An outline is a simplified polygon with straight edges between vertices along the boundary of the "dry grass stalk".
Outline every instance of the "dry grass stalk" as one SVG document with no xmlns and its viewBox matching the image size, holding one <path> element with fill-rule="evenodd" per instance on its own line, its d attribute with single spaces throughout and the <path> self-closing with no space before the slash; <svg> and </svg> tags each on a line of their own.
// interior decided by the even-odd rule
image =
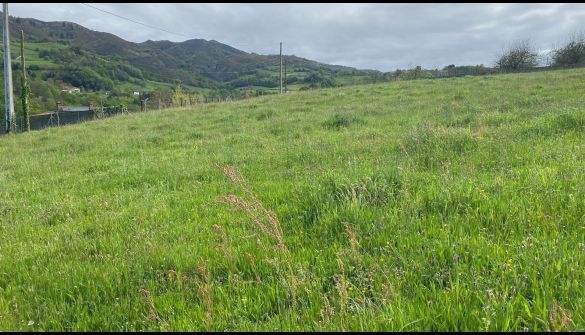
<svg viewBox="0 0 585 335">
<path fill-rule="evenodd" d="M 255 276 L 257 284 L 261 282 L 261 279 L 256 269 L 255 265 L 254 258 L 250 253 L 246 253 L 248 257 L 249 262 L 252 270 Z"/>
<path fill-rule="evenodd" d="M 176 271 L 171 269 L 169 270 L 168 271 L 168 275 L 171 280 L 177 280 L 179 279 Z"/>
<path fill-rule="evenodd" d="M 554 300 L 552 309 L 549 313 L 549 321 L 546 326 L 548 332 L 555 331 L 553 332 L 570 331 L 574 325 L 574 323 L 570 317 L 570 312 L 564 309 L 560 306 L 556 300 Z M 552 329 L 549 327 L 552 326 Z"/>
<path fill-rule="evenodd" d="M 351 229 L 350 225 L 346 222 L 342 222 L 343 226 L 344 225 L 347 236 L 348 234 L 348 239 L 351 246 L 353 250 L 355 250 L 359 247 L 359 243 L 354 232 Z"/>
<path fill-rule="evenodd" d="M 145 320 L 145 322 L 153 321 L 157 321 L 163 325 L 167 325 L 165 321 L 160 318 L 156 312 L 153 299 L 152 297 L 152 293 L 145 289 L 141 288 L 140 287 L 139 292 L 145 296 L 145 302 L 149 308 L 149 312 Z"/>
<path fill-rule="evenodd" d="M 326 295 L 321 295 L 321 298 L 323 302 L 323 306 L 320 310 L 319 314 L 320 314 L 321 321 L 325 323 L 329 322 L 334 315 L 335 315 L 335 311 L 333 307 L 331 305 Z"/>
<path fill-rule="evenodd" d="M 233 259 L 233 257 L 226 247 L 227 239 L 228 241 L 227 236 L 225 232 L 222 227 L 216 224 L 215 224 L 211 227 L 215 230 L 214 231 L 219 238 L 219 243 L 214 247 L 221 252 L 226 259 L 231 260 Z"/>
<path fill-rule="evenodd" d="M 348 290 L 349 286 L 343 274 L 336 275 L 335 286 L 339 296 L 340 302 L 339 300 L 340 313 L 345 313 L 346 307 L 348 303 L 349 299 L 349 295 Z"/>
<path fill-rule="evenodd" d="M 227 236 L 225 232 L 222 227 L 216 224 L 215 223 L 212 227 L 216 233 L 219 237 L 222 242 L 224 242 L 227 240 Z"/>
<path fill-rule="evenodd" d="M 402 151 L 403 151 L 406 156 L 410 158 L 410 156 L 407 151 L 405 145 L 401 142 L 399 142 L 399 146 Z"/>
<path fill-rule="evenodd" d="M 218 198 L 220 201 L 231 204 L 237 208 L 246 212 L 250 218 L 262 232 L 276 240 L 280 248 L 288 254 L 288 250 L 284 242 L 283 235 L 279 220 L 278 220 L 273 212 L 265 208 L 245 183 L 243 177 L 239 174 L 230 166 L 226 166 L 222 168 L 223 173 L 246 195 L 247 199 L 242 198 L 234 195 L 230 195 Z"/>
<path fill-rule="evenodd" d="M 270 210 L 266 209 L 247 185 L 243 177 L 230 166 L 218 166 L 222 171 L 230 180 L 234 184 L 241 190 L 245 197 L 230 195 L 218 197 L 217 201 L 231 205 L 234 209 L 243 211 L 249 218 L 263 235 L 268 237 L 276 244 L 275 248 L 280 257 L 281 261 L 273 264 L 278 267 L 283 263 L 287 270 L 286 278 L 289 289 L 289 295 L 293 302 L 296 306 L 296 291 L 299 284 L 292 266 L 291 255 L 284 241 L 281 225 L 275 214 Z M 258 242 L 263 245 L 259 237 Z"/>
<path fill-rule="evenodd" d="M 346 309 L 346 306 L 349 300 L 349 293 L 348 291 L 349 285 L 346 280 L 345 275 L 345 265 L 342 258 L 345 254 L 345 250 L 341 249 L 337 253 L 336 259 L 340 272 L 335 277 L 335 287 L 337 291 L 339 297 L 340 313 L 344 313 Z"/>
<path fill-rule="evenodd" d="M 209 325 L 212 320 L 212 306 L 213 308 L 211 293 L 211 284 L 210 275 L 205 260 L 201 259 L 202 264 L 197 271 L 203 276 L 205 284 L 199 291 L 205 304 L 205 323 Z"/>
</svg>

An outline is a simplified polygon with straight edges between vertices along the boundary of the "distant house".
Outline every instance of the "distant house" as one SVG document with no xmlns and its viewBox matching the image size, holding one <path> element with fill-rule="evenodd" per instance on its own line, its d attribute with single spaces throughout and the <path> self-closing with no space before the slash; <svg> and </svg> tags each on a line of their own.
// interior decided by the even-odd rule
<svg viewBox="0 0 585 335">
<path fill-rule="evenodd" d="M 92 106 L 72 106 L 70 107 L 62 107 L 60 111 L 61 112 L 85 112 L 93 110 Z"/>
<path fill-rule="evenodd" d="M 71 94 L 76 93 L 80 93 L 80 88 L 75 87 L 71 86 L 63 86 L 61 90 L 62 93 L 67 93 Z"/>
<path fill-rule="evenodd" d="M 92 103 L 90 103 L 86 106 L 62 106 L 61 102 L 57 100 L 56 105 L 56 112 L 66 112 L 64 113 L 71 112 L 89 112 L 94 110 L 94 107 Z"/>
</svg>

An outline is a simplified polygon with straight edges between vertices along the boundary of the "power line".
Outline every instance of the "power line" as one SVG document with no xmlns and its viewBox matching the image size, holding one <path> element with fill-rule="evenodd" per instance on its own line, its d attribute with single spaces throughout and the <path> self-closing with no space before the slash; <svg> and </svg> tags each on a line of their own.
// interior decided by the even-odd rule
<svg viewBox="0 0 585 335">
<path fill-rule="evenodd" d="M 159 30 L 168 33 L 187 38 L 192 39 L 193 37 L 167 30 L 166 29 L 154 26 L 114 13 L 94 6 L 87 3 L 80 3 L 83 5 L 99 11 L 131 22 L 137 24 L 153 29 Z M 280 61 L 280 81 L 282 86 L 282 46 L 281 42 L 280 58 L 281 59 L 276 58 L 277 55 L 267 55 L 267 57 L 274 56 L 276 63 L 275 65 L 279 65 L 279 59 Z M 202 73 L 210 74 L 215 73 L 224 73 L 239 74 L 248 72 L 251 70 L 246 70 L 242 71 L 228 71 L 224 72 L 220 71 L 215 72 L 207 71 L 199 72 Z M 267 65 L 272 65 L 272 60 L 269 60 Z M 281 92 L 283 91 L 281 86 Z"/>
<path fill-rule="evenodd" d="M 161 30 L 161 31 L 180 36 L 190 39 L 192 38 L 192 37 L 179 33 L 174 32 L 161 28 L 154 26 L 125 17 L 99 8 L 86 3 L 81 3 L 81 4 L 97 10 L 117 17 L 128 21 L 148 27 L 154 29 Z"/>
<path fill-rule="evenodd" d="M 161 28 L 154 26 L 129 18 L 120 15 L 91 5 L 87 3 L 81 3 L 81 4 L 97 10 L 122 19 L 154 29 L 158 30 L 190 39 L 194 38 L 193 36 L 189 36 L 179 33 L 174 32 Z M 244 47 L 253 48 L 257 46 L 250 43 L 244 43 L 238 40 L 238 48 Z M 219 43 L 226 44 L 212 39 L 207 41 L 209 42 L 213 40 Z M 230 44 L 229 47 L 236 48 Z"/>
</svg>

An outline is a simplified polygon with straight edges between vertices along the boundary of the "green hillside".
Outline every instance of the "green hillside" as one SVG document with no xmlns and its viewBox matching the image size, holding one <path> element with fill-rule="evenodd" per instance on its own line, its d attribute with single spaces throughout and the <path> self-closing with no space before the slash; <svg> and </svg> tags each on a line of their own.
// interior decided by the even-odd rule
<svg viewBox="0 0 585 335">
<path fill-rule="evenodd" d="M 21 29 L 29 42 L 53 42 L 80 49 L 111 60 L 121 62 L 141 70 L 146 79 L 163 82 L 172 82 L 178 80 L 185 84 L 206 88 L 217 88 L 225 82 L 272 68 L 279 63 L 278 55 L 261 55 L 245 52 L 219 42 L 200 39 L 193 39 L 182 42 L 160 41 L 149 41 L 137 43 L 126 41 L 112 34 L 94 31 L 77 24 L 69 22 L 45 22 L 35 19 L 11 17 L 11 33 L 13 40 L 19 40 Z M 359 70 L 349 67 L 324 64 L 287 54 L 285 58 L 291 72 L 300 72 L 323 71 L 334 76 L 346 76 L 370 74 L 379 71 Z M 272 71 L 272 81 L 269 87 L 277 87 L 278 71 Z"/>
<path fill-rule="evenodd" d="M 129 105 L 135 104 L 132 109 L 138 110 L 138 100 L 133 96 L 133 92 L 155 92 L 159 90 L 173 90 L 177 83 L 155 81 L 148 79 L 142 70 L 123 61 L 101 56 L 80 48 L 57 42 L 27 42 L 24 47 L 27 69 L 27 75 L 31 91 L 32 114 L 41 113 L 54 110 L 56 101 L 60 101 L 65 105 L 85 105 L 91 102 L 95 104 L 116 105 L 123 103 Z M 20 98 L 22 73 L 20 58 L 20 44 L 13 40 L 12 57 L 14 92 L 16 98 Z M 81 94 L 61 93 L 62 85 L 78 87 L 82 90 Z M 189 92 L 207 92 L 209 89 L 182 84 Z M 20 100 L 16 100 L 15 106 L 17 113 L 21 110 Z M 3 91 L 3 82 L 0 87 Z M 0 100 L 3 104 L 3 95 Z"/>
<path fill-rule="evenodd" d="M 546 331 L 585 330 L 585 69 L 524 74 L 409 81 L 312 91 L 189 108 L 131 114 L 80 124 L 0 137 L 0 235 L 0 331 L 257 330 Z"/>
<path fill-rule="evenodd" d="M 169 105 L 172 98 L 172 92 L 179 83 L 185 92 L 192 95 L 204 96 L 208 99 L 225 98 L 236 99 L 252 96 L 275 93 L 280 81 L 279 59 L 278 55 L 260 55 L 242 51 L 216 41 L 193 39 L 182 42 L 152 41 L 137 43 L 126 41 L 112 34 L 94 31 L 72 22 L 44 22 L 36 19 L 11 17 L 10 22 L 15 93 L 18 97 L 21 91 L 20 54 L 20 31 L 25 32 L 25 54 L 27 61 L 27 71 L 31 85 L 32 114 L 53 111 L 58 100 L 67 105 L 85 105 L 89 103 L 108 106 L 125 104 L 132 110 L 139 110 L 140 102 L 132 93 L 139 92 L 150 98 L 152 108 L 158 108 L 158 99 Z M 284 59 L 287 64 L 287 89 L 293 92 L 302 88 L 365 83 L 372 80 L 372 75 L 380 72 L 319 63 L 292 55 L 285 55 Z M 79 87 L 82 94 L 73 95 L 60 92 L 63 85 Z M 22 109 L 18 101 L 15 105 L 17 113 Z M 323 85 L 326 80 L 329 84 Z"/>
</svg>

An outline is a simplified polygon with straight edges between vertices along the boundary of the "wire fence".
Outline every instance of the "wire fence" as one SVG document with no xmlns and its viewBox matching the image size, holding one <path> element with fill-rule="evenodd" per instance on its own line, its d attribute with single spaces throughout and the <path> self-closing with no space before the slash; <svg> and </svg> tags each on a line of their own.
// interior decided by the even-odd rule
<svg viewBox="0 0 585 335">
<path fill-rule="evenodd" d="M 116 115 L 129 113 L 127 106 L 123 105 L 117 106 L 103 107 L 97 107 L 80 110 L 59 111 L 30 115 L 30 126 L 31 130 L 37 130 L 49 127 L 57 127 L 68 124 L 73 124 L 96 119 L 100 119 Z M 399 78 L 397 77 L 374 79 L 373 82 L 383 82 L 399 80 L 436 79 L 455 77 L 523 73 L 563 70 L 581 68 L 585 68 L 585 64 L 575 64 L 566 66 L 545 66 L 511 70 L 505 70 L 490 68 L 477 69 L 477 72 L 469 71 L 463 71 L 459 73 L 455 70 L 450 72 L 447 70 L 420 70 L 423 71 L 430 71 L 434 77 L 408 78 Z M 234 101 L 248 99 L 259 95 L 245 96 L 227 96 L 212 96 L 190 100 L 185 99 L 179 103 L 175 104 L 171 102 L 155 101 L 148 100 L 142 103 L 138 111 L 164 110 L 181 107 L 187 107 L 213 103 L 228 103 Z M 0 114 L 0 134 L 6 134 L 4 116 Z M 16 126 L 24 124 L 22 116 L 16 117 Z M 276 94 L 273 92 L 266 92 L 267 95 Z M 16 131 L 23 131 L 17 128 Z"/>
<path fill-rule="evenodd" d="M 98 107 L 94 109 L 90 109 L 63 111 L 58 111 L 31 115 L 29 118 L 31 130 L 38 130 L 49 127 L 57 127 L 68 124 L 73 124 L 91 120 L 98 119 L 120 114 L 128 114 L 128 109 L 123 105 L 118 106 L 108 107 Z M 25 124 L 22 116 L 18 116 L 16 122 L 17 126 Z M 0 134 L 5 134 L 6 130 L 5 127 L 0 127 Z M 17 127 L 16 131 L 23 131 Z M 5 126 L 3 122 L 1 126 Z"/>
</svg>

